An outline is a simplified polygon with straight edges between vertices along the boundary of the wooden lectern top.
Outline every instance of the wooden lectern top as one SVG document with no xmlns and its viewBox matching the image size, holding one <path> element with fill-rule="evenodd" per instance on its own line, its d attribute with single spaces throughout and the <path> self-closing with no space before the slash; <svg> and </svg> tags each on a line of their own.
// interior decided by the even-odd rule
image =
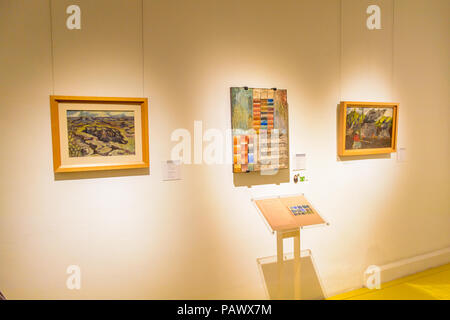
<svg viewBox="0 0 450 320">
<path fill-rule="evenodd" d="M 299 195 L 297 196 L 283 197 L 254 200 L 255 204 L 263 215 L 273 231 L 281 231 L 298 228 L 300 227 L 326 223 L 325 221 L 317 212 L 306 199 L 304 196 Z M 301 206 L 306 204 L 312 211 L 312 213 L 306 214 L 294 215 L 289 208 L 296 206 Z"/>
</svg>

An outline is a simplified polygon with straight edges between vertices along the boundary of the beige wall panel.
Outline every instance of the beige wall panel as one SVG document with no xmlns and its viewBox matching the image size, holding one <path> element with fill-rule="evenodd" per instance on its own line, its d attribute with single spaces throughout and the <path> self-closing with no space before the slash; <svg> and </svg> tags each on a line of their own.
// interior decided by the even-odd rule
<svg viewBox="0 0 450 320">
<path fill-rule="evenodd" d="M 231 125 L 229 87 L 236 86 L 287 88 L 288 92 L 291 150 L 317 151 L 309 163 L 314 163 L 323 156 L 329 157 L 328 162 L 335 163 L 335 113 L 339 92 L 339 1 L 174 1 L 145 1 L 144 6 L 144 30 L 146 91 L 151 93 L 153 104 L 150 113 L 152 146 L 156 162 L 168 158 L 174 142 L 170 142 L 170 134 L 179 127 L 193 131 L 194 120 L 202 120 L 204 131 L 214 128 L 226 135 Z M 265 298 L 256 263 L 257 258 L 276 254 L 275 241 L 250 202 L 251 195 L 302 192 L 302 187 L 288 183 L 278 186 L 272 185 L 250 188 L 234 188 L 231 164 L 215 165 L 203 165 L 184 166 L 184 194 L 190 195 L 187 203 L 179 202 L 184 212 L 165 210 L 162 219 L 173 227 L 174 233 L 182 239 L 171 242 L 170 248 L 179 258 L 179 264 L 163 261 L 165 273 L 171 273 L 171 281 L 159 289 L 163 297 L 190 298 Z M 170 190 L 179 183 L 163 184 L 159 187 L 177 200 L 181 197 Z M 320 236 L 324 229 L 304 235 L 306 240 L 313 235 Z"/>
<path fill-rule="evenodd" d="M 151 234 L 152 224 L 149 220 L 152 216 L 147 196 L 143 196 L 145 188 L 142 184 L 149 176 L 132 177 L 136 171 L 131 171 L 129 178 L 126 172 L 119 173 L 125 177 L 113 178 L 117 173 L 73 175 L 74 180 L 57 180 L 59 202 L 55 213 L 65 227 L 57 227 L 57 233 L 61 243 L 67 248 L 62 256 L 66 265 L 73 264 L 80 265 L 82 272 L 82 290 L 69 290 L 63 285 L 53 295 L 74 298 L 143 298 L 151 285 L 147 278 L 147 273 L 154 274 L 148 263 L 153 254 L 152 250 L 148 250 L 148 238 L 145 234 Z M 138 0 L 104 0 L 85 1 L 51 1 L 52 17 L 55 94 L 93 96 L 143 96 L 142 2 Z M 81 30 L 67 30 L 66 25 L 66 7 L 71 4 L 78 4 L 81 9 Z"/>
<path fill-rule="evenodd" d="M 392 98 L 392 53 L 393 45 L 392 41 L 393 29 L 393 0 L 383 0 L 374 2 L 369 0 L 341 0 L 342 20 L 342 63 L 341 92 L 342 100 L 355 101 L 390 101 Z M 366 13 L 368 6 L 374 4 L 379 5 L 381 12 L 381 29 L 369 30 L 365 24 L 370 15 Z"/>
<path fill-rule="evenodd" d="M 51 91 L 51 54 L 49 1 L 1 0 L 0 5 L 0 100 L 0 143 L 2 151 L 0 153 L 0 290 L 9 298 L 49 297 L 59 284 L 60 276 L 64 277 L 64 267 L 59 268 L 62 261 L 57 259 L 59 244 L 52 238 L 55 234 L 57 220 L 53 220 L 52 177 L 51 164 L 50 123 L 48 97 Z"/>
<path fill-rule="evenodd" d="M 142 0 L 81 0 L 75 1 L 63 0 L 51 1 L 52 11 L 53 46 L 55 93 L 60 95 L 111 96 L 142 96 L 142 13 Z M 74 3 L 81 8 L 81 30 L 69 30 L 66 26 L 66 21 L 69 16 L 66 12 L 66 8 Z"/>
<path fill-rule="evenodd" d="M 405 222 L 396 229 L 393 223 L 387 225 L 390 230 L 403 235 L 397 242 L 396 247 L 399 255 L 410 256 L 416 252 L 421 253 L 450 246 L 450 137 L 449 133 L 450 103 L 449 87 L 450 27 L 449 15 L 450 11 L 450 2 L 446 0 L 421 1 L 417 0 L 395 0 L 394 57 L 394 100 L 400 101 L 400 120 L 399 145 L 407 149 L 407 162 L 399 164 L 404 172 L 396 183 L 398 199 L 397 218 Z M 426 221 L 422 223 L 415 223 L 425 216 Z"/>
<path fill-rule="evenodd" d="M 370 264 L 382 265 L 403 258 L 410 257 L 449 246 L 449 216 L 448 183 L 449 179 L 448 124 L 444 119 L 448 118 L 449 98 L 443 83 L 448 83 L 448 41 L 443 40 L 448 36 L 449 30 L 445 12 L 448 12 L 448 1 L 379 1 L 382 17 L 382 30 L 369 31 L 365 27 L 365 10 L 369 1 L 342 1 L 342 53 L 341 100 L 400 101 L 398 146 L 406 148 L 407 162 L 397 162 L 395 153 L 386 158 L 369 157 L 365 159 L 340 162 L 336 173 L 340 179 L 336 202 L 330 201 L 330 206 L 337 206 L 344 220 L 337 221 L 340 237 L 352 246 L 341 249 L 335 267 L 331 272 L 327 285 L 332 294 L 338 287 L 350 289 L 361 286 L 361 275 Z M 350 267 L 342 263 L 342 256 L 351 256 L 355 259 Z M 351 230 L 345 227 L 349 220 L 356 224 L 358 230 Z M 343 196 L 342 190 L 348 190 L 352 197 Z M 343 273 L 347 275 L 344 280 L 338 275 Z"/>
</svg>

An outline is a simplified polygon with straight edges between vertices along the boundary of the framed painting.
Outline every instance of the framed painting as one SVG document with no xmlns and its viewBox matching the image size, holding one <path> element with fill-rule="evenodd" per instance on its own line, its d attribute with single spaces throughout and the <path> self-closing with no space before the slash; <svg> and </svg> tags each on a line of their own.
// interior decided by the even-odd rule
<svg viewBox="0 0 450 320">
<path fill-rule="evenodd" d="M 275 171 L 279 169 L 289 169 L 288 113 L 287 90 L 283 89 L 263 89 L 243 87 L 232 87 L 230 92 L 231 96 L 231 109 L 233 152 L 233 172 L 238 173 L 258 171 Z"/>
<path fill-rule="evenodd" d="M 81 97 L 75 96 L 50 96 L 50 101 L 54 172 L 67 172 L 143 168 L 149 167 L 148 126 L 148 98 Z"/>
<path fill-rule="evenodd" d="M 370 102 L 352 102 L 344 101 L 340 103 L 338 137 L 338 152 L 339 156 L 348 156 L 378 154 L 396 152 L 398 117 L 398 103 Z"/>
</svg>

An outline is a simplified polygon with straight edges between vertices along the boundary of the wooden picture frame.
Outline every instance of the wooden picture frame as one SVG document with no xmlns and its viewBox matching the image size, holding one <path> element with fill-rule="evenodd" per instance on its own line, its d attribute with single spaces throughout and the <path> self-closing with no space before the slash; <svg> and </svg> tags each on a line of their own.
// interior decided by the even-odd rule
<svg viewBox="0 0 450 320">
<path fill-rule="evenodd" d="M 53 165 L 55 173 L 106 170 L 142 168 L 149 168 L 148 121 L 148 98 L 140 98 L 96 97 L 72 96 L 63 96 L 51 95 L 50 100 L 51 122 L 53 153 Z"/>
<path fill-rule="evenodd" d="M 338 156 L 354 156 L 378 154 L 396 153 L 398 120 L 398 113 L 399 103 L 381 102 L 365 102 L 341 101 L 339 108 L 338 135 Z"/>
</svg>

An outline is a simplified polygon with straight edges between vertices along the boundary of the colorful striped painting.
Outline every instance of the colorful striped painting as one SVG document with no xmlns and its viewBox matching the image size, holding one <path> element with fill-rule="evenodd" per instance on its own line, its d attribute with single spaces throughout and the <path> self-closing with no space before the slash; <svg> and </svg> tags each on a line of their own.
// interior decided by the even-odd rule
<svg viewBox="0 0 450 320">
<path fill-rule="evenodd" d="M 285 169 L 289 168 L 288 143 L 288 115 L 287 90 L 281 89 L 263 89 L 255 88 L 233 87 L 231 90 L 231 109 L 233 144 L 233 172 L 237 173 L 244 172 Z"/>
</svg>

